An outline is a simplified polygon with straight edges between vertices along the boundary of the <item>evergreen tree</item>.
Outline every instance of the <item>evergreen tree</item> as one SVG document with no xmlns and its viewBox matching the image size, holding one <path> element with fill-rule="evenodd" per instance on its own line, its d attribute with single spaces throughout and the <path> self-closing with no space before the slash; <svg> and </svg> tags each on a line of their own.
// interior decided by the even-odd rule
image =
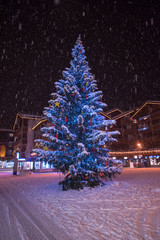
<svg viewBox="0 0 160 240">
<path fill-rule="evenodd" d="M 51 162 L 58 169 L 62 172 L 68 171 L 70 166 L 81 167 L 82 169 L 93 170 L 107 166 L 106 165 L 106 161 L 108 157 L 108 150 L 103 146 L 115 140 L 112 136 L 118 133 L 117 131 L 109 131 L 109 127 L 116 122 L 113 120 L 105 120 L 105 117 L 101 115 L 102 109 L 107 105 L 102 102 L 102 92 L 98 90 L 96 82 L 90 72 L 90 69 L 86 60 L 85 51 L 79 36 L 72 51 L 73 60 L 71 60 L 71 66 L 62 73 L 64 78 L 55 83 L 56 93 L 52 93 L 52 98 L 49 102 L 49 107 L 46 107 L 44 111 L 44 116 L 50 123 L 50 127 L 44 127 L 40 130 L 43 132 L 43 139 L 36 140 L 41 146 L 41 148 L 35 148 L 34 151 L 39 156 L 38 160 L 43 160 Z"/>
</svg>

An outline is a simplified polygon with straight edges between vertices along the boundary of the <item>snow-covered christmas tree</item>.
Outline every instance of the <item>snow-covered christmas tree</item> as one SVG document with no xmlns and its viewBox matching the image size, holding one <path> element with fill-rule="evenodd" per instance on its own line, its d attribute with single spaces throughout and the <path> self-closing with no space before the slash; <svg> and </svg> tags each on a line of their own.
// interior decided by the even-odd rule
<svg viewBox="0 0 160 240">
<path fill-rule="evenodd" d="M 79 36 L 72 51 L 73 60 L 69 63 L 72 65 L 63 72 L 63 78 L 55 83 L 56 93 L 52 93 L 52 98 L 49 102 L 49 107 L 45 107 L 44 114 L 45 118 L 50 122 L 50 126 L 41 128 L 44 140 L 35 140 L 44 147 L 33 149 L 39 157 L 38 159 L 50 162 L 58 169 L 63 172 L 68 171 L 71 165 L 77 169 L 79 166 L 82 169 L 99 171 L 98 169 L 106 166 L 106 162 L 109 155 L 109 150 L 105 148 L 106 144 L 116 140 L 112 136 L 118 133 L 117 131 L 109 131 L 111 125 L 115 124 L 115 120 L 105 120 L 105 117 L 101 115 L 101 113 L 106 104 L 102 102 L 102 92 L 98 90 L 96 82 L 90 72 L 90 69 L 86 60 L 85 51 Z"/>
</svg>

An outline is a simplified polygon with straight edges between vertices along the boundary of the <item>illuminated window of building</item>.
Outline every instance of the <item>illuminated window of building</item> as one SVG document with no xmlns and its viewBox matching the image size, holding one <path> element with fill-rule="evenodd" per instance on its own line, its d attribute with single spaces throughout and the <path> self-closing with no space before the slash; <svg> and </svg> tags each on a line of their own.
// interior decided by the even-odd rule
<svg viewBox="0 0 160 240">
<path fill-rule="evenodd" d="M 5 157 L 6 153 L 6 147 L 3 145 L 1 145 L 0 148 L 0 157 Z"/>
<path fill-rule="evenodd" d="M 140 117 L 139 120 L 140 121 L 141 121 L 145 120 L 149 118 L 149 115 L 145 115 L 147 116 Z"/>
</svg>

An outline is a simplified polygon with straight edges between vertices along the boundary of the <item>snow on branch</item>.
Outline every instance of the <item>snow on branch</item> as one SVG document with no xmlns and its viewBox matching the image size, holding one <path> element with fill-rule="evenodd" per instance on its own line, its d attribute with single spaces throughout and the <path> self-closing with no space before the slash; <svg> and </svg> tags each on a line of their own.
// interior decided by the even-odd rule
<svg viewBox="0 0 160 240">
<path fill-rule="evenodd" d="M 57 128 L 56 130 L 55 126 L 50 126 L 52 127 L 43 127 L 42 126 L 41 131 L 45 133 L 52 132 L 54 133 L 57 132 Z"/>
<path fill-rule="evenodd" d="M 55 122 L 57 118 L 47 111 L 48 109 L 49 108 L 44 108 L 45 110 L 44 109 L 43 113 L 46 118 L 47 119 L 52 122 Z"/>
<path fill-rule="evenodd" d="M 66 81 L 64 79 L 60 79 L 59 82 L 64 85 L 65 85 Z M 57 83 L 56 81 L 55 85 Z"/>
<path fill-rule="evenodd" d="M 58 99 L 56 98 L 60 97 L 60 95 L 56 93 L 51 93 L 51 95 L 53 99 Z"/>
<path fill-rule="evenodd" d="M 64 86 L 64 84 L 60 82 L 55 82 L 55 85 L 56 89 L 63 90 Z"/>
<path fill-rule="evenodd" d="M 87 152 L 85 147 L 83 143 L 78 143 L 77 146 L 80 151 L 79 155 L 78 153 L 76 160 L 77 158 L 77 161 L 81 160 L 87 156 L 88 156 L 89 153 Z"/>
<path fill-rule="evenodd" d="M 87 142 L 92 142 L 96 143 L 97 142 L 101 140 L 99 139 L 101 139 L 108 134 L 104 131 L 96 130 L 92 133 L 94 134 L 90 134 L 87 140 L 89 141 Z"/>
<path fill-rule="evenodd" d="M 95 101 L 94 104 L 95 106 L 100 107 L 103 109 L 103 108 L 107 106 L 108 105 L 104 103 L 99 101 Z"/>
<path fill-rule="evenodd" d="M 115 125 L 116 123 L 116 121 L 114 120 L 105 120 L 102 122 L 102 126 L 106 127 L 111 125 Z"/>
<path fill-rule="evenodd" d="M 58 142 L 58 139 L 50 134 L 44 133 L 42 136 L 49 139 L 53 142 Z"/>
<path fill-rule="evenodd" d="M 86 151 L 82 151 L 82 152 L 78 154 L 76 160 L 77 162 L 80 161 L 87 156 L 88 156 L 89 153 Z"/>
<path fill-rule="evenodd" d="M 120 134 L 119 131 L 113 131 L 111 132 L 106 132 L 106 137 L 102 140 L 103 144 L 101 145 L 103 145 L 107 142 L 117 142 L 117 139 L 116 139 L 111 136 L 115 135 Z"/>
<path fill-rule="evenodd" d="M 55 151 L 49 151 L 51 150 L 47 151 L 42 149 L 33 149 L 34 152 L 38 154 L 40 160 L 44 160 L 48 161 L 55 158 L 57 154 L 57 152 Z"/>
<path fill-rule="evenodd" d="M 67 102 L 63 99 L 65 98 L 59 97 L 58 98 L 54 100 L 52 99 L 47 102 L 51 104 L 52 104 L 52 105 L 56 103 L 57 102 L 61 103 L 59 104 L 61 105 L 65 105 Z"/>
<path fill-rule="evenodd" d="M 84 121 L 82 115 L 79 115 L 78 118 L 78 126 L 82 126 Z"/>
<path fill-rule="evenodd" d="M 86 117 L 90 117 L 88 116 L 92 117 L 96 115 L 96 111 L 94 110 L 94 106 L 89 107 L 88 105 L 84 105 L 82 109 L 83 112 L 85 113 Z"/>
<path fill-rule="evenodd" d="M 116 130 L 114 131 L 109 132 L 112 134 L 110 135 L 116 135 L 120 134 L 120 132 Z"/>
<path fill-rule="evenodd" d="M 76 135 L 72 134 L 66 126 L 62 125 L 62 131 L 67 135 L 73 140 L 77 139 L 76 138 Z"/>
<path fill-rule="evenodd" d="M 85 151 L 86 149 L 84 144 L 82 143 L 78 143 L 77 145 L 78 149 L 82 150 L 80 151 Z"/>
<path fill-rule="evenodd" d="M 71 90 L 73 95 L 74 92 L 74 95 L 78 98 L 80 99 L 78 100 L 81 100 L 81 96 L 79 92 L 78 87 L 77 89 L 74 85 L 74 88 L 73 86 Z"/>
<path fill-rule="evenodd" d="M 90 100 L 90 104 L 94 104 L 95 106 L 95 102 L 96 102 L 100 100 L 100 97 L 98 96 L 96 97 L 95 97 Z"/>
<path fill-rule="evenodd" d="M 102 95 L 102 91 L 95 91 L 97 92 L 92 92 L 89 94 L 88 95 L 88 100 L 91 100 L 97 97 L 98 100 L 100 100 L 100 98 Z"/>
<path fill-rule="evenodd" d="M 102 108 L 99 108 L 94 110 L 96 113 L 99 113 L 103 111 L 103 109 Z"/>
</svg>

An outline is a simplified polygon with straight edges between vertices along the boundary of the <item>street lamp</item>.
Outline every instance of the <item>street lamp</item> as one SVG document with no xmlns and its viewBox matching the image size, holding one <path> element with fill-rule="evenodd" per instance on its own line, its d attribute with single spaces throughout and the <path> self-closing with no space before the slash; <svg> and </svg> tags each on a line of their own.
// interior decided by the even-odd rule
<svg viewBox="0 0 160 240">
<path fill-rule="evenodd" d="M 137 146 L 137 147 L 139 151 L 142 147 L 142 144 L 139 142 L 138 141 Z"/>
</svg>

